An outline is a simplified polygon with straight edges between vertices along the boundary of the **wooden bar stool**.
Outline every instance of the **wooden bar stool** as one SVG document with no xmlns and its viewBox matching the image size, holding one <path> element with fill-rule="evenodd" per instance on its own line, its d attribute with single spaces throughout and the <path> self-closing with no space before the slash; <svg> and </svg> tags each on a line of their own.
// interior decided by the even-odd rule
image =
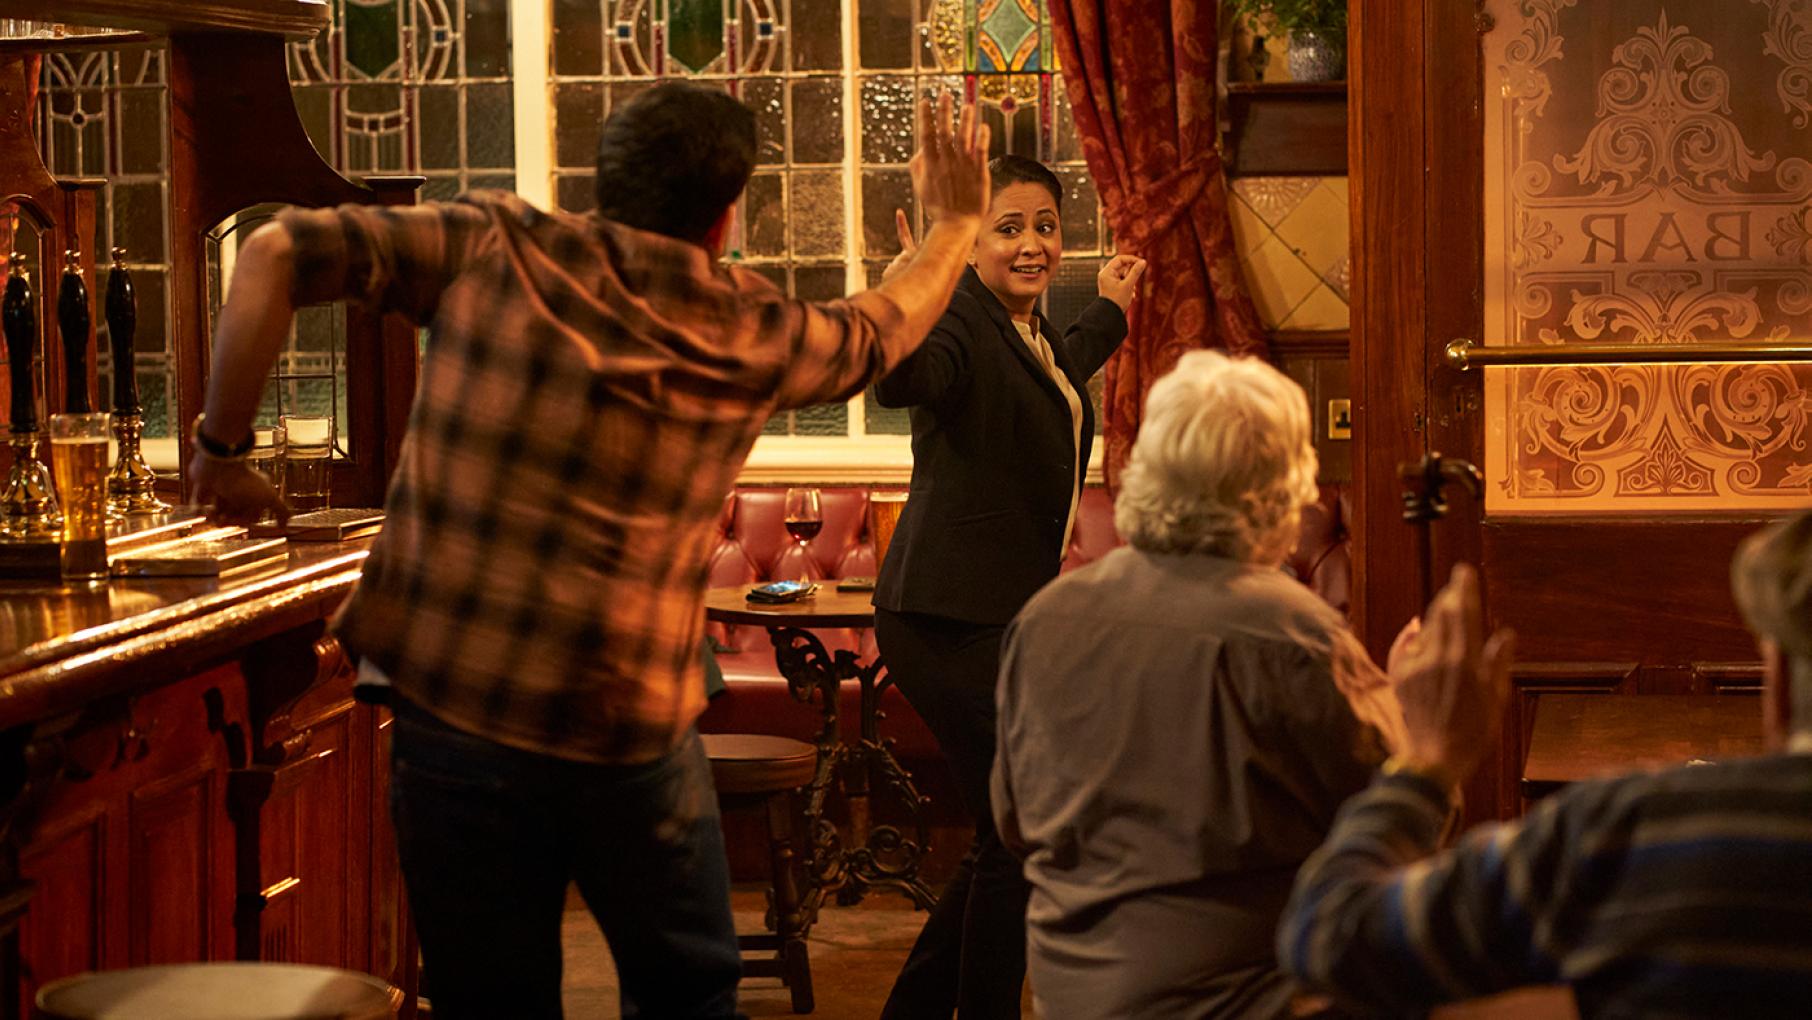
<svg viewBox="0 0 1812 1020">
<path fill-rule="evenodd" d="M 226 962 L 151 966 L 79 974 L 48 983 L 36 994 L 34 1016 L 46 1020 L 323 1020 L 390 1020 L 401 1005 L 402 993 L 372 975 L 326 967 L 254 962 Z"/>
<path fill-rule="evenodd" d="M 794 1012 L 811 1013 L 815 1007 L 806 939 L 812 921 L 803 903 L 795 848 L 796 792 L 812 782 L 817 769 L 817 750 L 811 745 L 785 737 L 744 734 L 701 734 L 711 766 L 716 789 L 726 808 L 759 806 L 765 809 L 772 876 L 769 916 L 771 933 L 739 935 L 739 946 L 746 951 L 773 951 L 773 958 L 744 961 L 745 976 L 779 976 L 790 992 Z"/>
</svg>

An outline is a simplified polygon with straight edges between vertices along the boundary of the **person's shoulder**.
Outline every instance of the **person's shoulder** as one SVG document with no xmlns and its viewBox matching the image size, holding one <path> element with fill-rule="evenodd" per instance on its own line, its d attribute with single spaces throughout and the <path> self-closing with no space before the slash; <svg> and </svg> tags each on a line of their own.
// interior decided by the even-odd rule
<svg viewBox="0 0 1812 1020">
<path fill-rule="evenodd" d="M 724 267 L 720 275 L 735 292 L 746 298 L 757 301 L 787 301 L 788 297 L 778 284 L 765 275 L 744 266 L 732 264 Z"/>
<path fill-rule="evenodd" d="M 1130 578 L 1140 570 L 1139 553 L 1122 545 L 1091 562 L 1064 572 L 1037 591 L 1021 610 L 1019 617 L 1025 619 L 1060 617 L 1082 609 L 1099 609 L 1115 592 L 1124 591 Z"/>
<path fill-rule="evenodd" d="M 1348 629 L 1348 622 L 1340 612 L 1283 568 L 1243 567 L 1228 586 L 1243 607 L 1255 618 L 1272 620 L 1282 627 L 1308 630 L 1325 634 Z"/>
</svg>

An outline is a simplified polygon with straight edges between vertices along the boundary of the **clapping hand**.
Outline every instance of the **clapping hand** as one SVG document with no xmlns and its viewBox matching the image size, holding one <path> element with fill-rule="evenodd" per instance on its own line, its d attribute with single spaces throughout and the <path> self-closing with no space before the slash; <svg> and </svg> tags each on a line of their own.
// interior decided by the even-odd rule
<svg viewBox="0 0 1812 1020">
<path fill-rule="evenodd" d="M 1140 281 L 1147 265 L 1145 260 L 1134 255 L 1122 253 L 1114 256 L 1102 269 L 1098 276 L 1098 292 L 1100 296 L 1113 302 L 1124 312 L 1128 311 L 1137 294 Z"/>
<path fill-rule="evenodd" d="M 1490 749 L 1508 697 L 1513 635 L 1502 629 L 1485 640 L 1477 574 L 1472 567 L 1462 564 L 1456 566 L 1449 582 L 1433 600 L 1419 628 L 1407 627 L 1392 647 L 1388 668 L 1402 708 L 1405 738 L 1397 756 L 1406 767 L 1454 787 L 1465 779 Z"/>
</svg>

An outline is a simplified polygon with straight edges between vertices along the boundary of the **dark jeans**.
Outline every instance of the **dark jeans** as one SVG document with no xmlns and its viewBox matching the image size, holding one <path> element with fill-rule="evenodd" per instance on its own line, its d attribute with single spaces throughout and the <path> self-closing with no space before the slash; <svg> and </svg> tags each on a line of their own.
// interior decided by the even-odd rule
<svg viewBox="0 0 1812 1020">
<path fill-rule="evenodd" d="M 882 1014 L 884 1020 L 949 1019 L 953 1012 L 964 1020 L 1020 1017 L 1025 968 L 1025 913 L 1029 892 L 1019 860 L 1001 844 L 992 819 L 989 788 L 996 741 L 994 693 L 1004 628 L 876 609 L 875 635 L 890 676 L 934 735 L 956 779 L 964 805 L 976 822 L 975 837 L 955 876 L 934 907 L 893 988 Z"/>
<path fill-rule="evenodd" d="M 421 941 L 427 982 L 437 1018 L 557 1018 L 561 1016 L 561 922 L 568 882 L 574 880 L 606 937 L 619 972 L 623 1017 L 732 1017 L 741 965 L 730 909 L 727 862 L 708 762 L 696 733 L 664 759 L 634 767 L 587 764 L 517 750 L 453 728 L 397 696 L 390 799 L 411 910 Z"/>
</svg>

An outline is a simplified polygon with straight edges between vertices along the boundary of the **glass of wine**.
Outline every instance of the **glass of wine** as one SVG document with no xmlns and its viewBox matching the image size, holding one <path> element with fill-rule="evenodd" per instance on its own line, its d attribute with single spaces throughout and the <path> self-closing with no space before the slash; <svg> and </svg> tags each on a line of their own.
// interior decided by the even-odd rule
<svg viewBox="0 0 1812 1020">
<path fill-rule="evenodd" d="M 805 553 L 806 543 L 819 534 L 823 526 L 820 492 L 815 488 L 789 488 L 786 493 L 784 516 L 786 530 L 800 546 L 801 554 Z M 809 560 L 806 566 L 802 566 L 802 580 L 809 581 Z"/>
</svg>

